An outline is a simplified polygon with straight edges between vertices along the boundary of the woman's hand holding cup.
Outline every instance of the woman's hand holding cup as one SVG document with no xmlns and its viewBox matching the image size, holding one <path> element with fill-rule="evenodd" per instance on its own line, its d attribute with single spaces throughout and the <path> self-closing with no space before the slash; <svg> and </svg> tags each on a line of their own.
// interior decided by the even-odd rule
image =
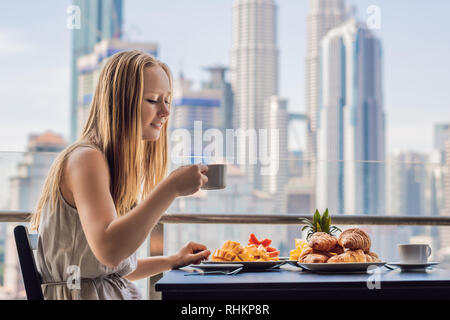
<svg viewBox="0 0 450 320">
<path fill-rule="evenodd" d="M 176 196 L 185 196 L 190 195 L 198 191 L 201 187 L 207 183 L 208 179 L 205 174 L 208 170 L 207 166 L 203 164 L 195 164 L 191 165 L 182 166 L 171 172 L 168 178 L 175 191 Z"/>
</svg>

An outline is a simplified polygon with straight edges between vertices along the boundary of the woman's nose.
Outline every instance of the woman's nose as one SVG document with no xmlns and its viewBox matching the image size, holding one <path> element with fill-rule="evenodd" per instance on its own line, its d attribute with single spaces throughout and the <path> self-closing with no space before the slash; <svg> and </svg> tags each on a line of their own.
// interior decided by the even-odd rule
<svg viewBox="0 0 450 320">
<path fill-rule="evenodd" d="M 160 117 L 168 117 L 170 114 L 169 105 L 164 102 L 163 101 L 159 114 Z"/>
</svg>

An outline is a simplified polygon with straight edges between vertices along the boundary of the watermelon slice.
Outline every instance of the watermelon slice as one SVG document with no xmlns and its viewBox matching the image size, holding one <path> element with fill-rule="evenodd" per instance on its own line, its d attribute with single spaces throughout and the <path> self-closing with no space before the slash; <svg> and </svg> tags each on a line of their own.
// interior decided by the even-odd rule
<svg viewBox="0 0 450 320">
<path fill-rule="evenodd" d="M 248 245 L 262 245 L 265 247 L 269 246 L 273 240 L 266 238 L 262 240 L 258 240 L 258 239 L 253 233 L 249 235 Z"/>
<path fill-rule="evenodd" d="M 261 244 L 265 247 L 268 247 L 272 242 L 272 240 L 267 238 L 266 238 L 262 240 L 261 239 L 260 244 Z"/>
<path fill-rule="evenodd" d="M 280 251 L 276 250 L 278 251 L 275 251 L 269 252 L 269 257 L 273 258 L 279 256 Z"/>
<path fill-rule="evenodd" d="M 260 243 L 259 241 L 253 233 L 251 233 L 249 237 L 248 244 L 249 245 L 259 245 Z"/>
</svg>

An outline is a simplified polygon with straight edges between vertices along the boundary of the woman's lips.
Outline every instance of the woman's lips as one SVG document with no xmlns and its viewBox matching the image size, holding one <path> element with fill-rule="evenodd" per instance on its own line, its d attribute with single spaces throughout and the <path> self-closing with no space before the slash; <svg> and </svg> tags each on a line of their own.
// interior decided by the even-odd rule
<svg viewBox="0 0 450 320">
<path fill-rule="evenodd" d="M 163 124 L 158 123 L 160 124 L 155 124 L 151 123 L 151 126 L 159 130 L 161 129 L 162 125 Z"/>
</svg>

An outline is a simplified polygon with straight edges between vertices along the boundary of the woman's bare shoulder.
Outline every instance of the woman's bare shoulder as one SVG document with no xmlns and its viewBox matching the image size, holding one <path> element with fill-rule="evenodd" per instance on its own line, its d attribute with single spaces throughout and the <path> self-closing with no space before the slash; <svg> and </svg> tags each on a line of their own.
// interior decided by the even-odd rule
<svg viewBox="0 0 450 320">
<path fill-rule="evenodd" d="M 72 206 L 76 208 L 76 205 L 72 191 L 73 191 L 74 183 L 77 185 L 82 185 L 83 183 L 91 183 L 93 179 L 103 180 L 105 184 L 109 182 L 109 175 L 107 163 L 101 151 L 95 148 L 87 146 L 77 146 L 69 153 L 63 166 L 63 170 L 60 185 L 61 192 L 65 200 Z"/>
<path fill-rule="evenodd" d="M 103 153 L 99 150 L 92 147 L 86 146 L 79 146 L 74 149 L 68 156 L 65 166 L 66 176 L 70 177 L 82 175 L 83 176 L 97 176 L 100 174 L 107 176 L 109 176 L 108 165 L 105 157 Z"/>
</svg>

